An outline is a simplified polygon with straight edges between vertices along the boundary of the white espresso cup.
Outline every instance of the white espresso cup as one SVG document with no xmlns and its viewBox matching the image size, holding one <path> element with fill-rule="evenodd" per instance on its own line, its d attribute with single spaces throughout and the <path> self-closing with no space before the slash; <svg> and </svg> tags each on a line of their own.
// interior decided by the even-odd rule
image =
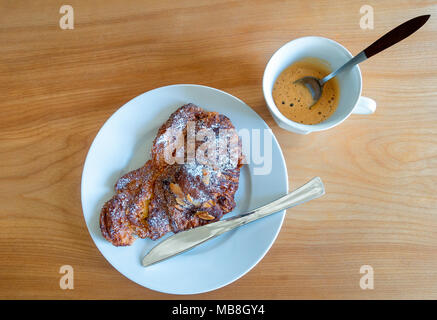
<svg viewBox="0 0 437 320">
<path fill-rule="evenodd" d="M 362 78 L 360 69 L 357 65 L 337 75 L 340 91 L 340 95 L 337 109 L 331 116 L 322 122 L 317 124 L 309 125 L 298 123 L 287 118 L 280 112 L 275 103 L 272 96 L 272 92 L 274 84 L 278 76 L 290 65 L 304 58 L 312 57 L 320 59 L 328 62 L 332 71 L 334 71 L 353 57 L 351 53 L 344 47 L 335 41 L 321 37 L 310 36 L 296 39 L 289 42 L 284 45 L 273 54 L 266 67 L 263 78 L 263 90 L 265 99 L 268 107 L 274 119 L 280 127 L 293 132 L 301 134 L 307 134 L 311 132 L 326 130 L 339 124 L 345 120 L 351 113 L 360 114 L 371 114 L 375 112 L 376 106 L 375 101 L 369 98 L 361 96 L 362 86 Z"/>
</svg>

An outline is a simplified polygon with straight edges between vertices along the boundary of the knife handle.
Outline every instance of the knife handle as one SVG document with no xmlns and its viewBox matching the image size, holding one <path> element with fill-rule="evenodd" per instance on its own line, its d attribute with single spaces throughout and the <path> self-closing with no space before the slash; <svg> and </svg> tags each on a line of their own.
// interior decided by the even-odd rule
<svg viewBox="0 0 437 320">
<path fill-rule="evenodd" d="M 320 177 L 315 177 L 306 184 L 284 196 L 268 204 L 260 207 L 245 214 L 240 215 L 227 219 L 222 220 L 223 222 L 237 220 L 239 224 L 235 226 L 243 225 L 253 221 L 275 213 L 295 206 L 320 197 L 325 194 L 325 191 L 323 183 Z"/>
</svg>

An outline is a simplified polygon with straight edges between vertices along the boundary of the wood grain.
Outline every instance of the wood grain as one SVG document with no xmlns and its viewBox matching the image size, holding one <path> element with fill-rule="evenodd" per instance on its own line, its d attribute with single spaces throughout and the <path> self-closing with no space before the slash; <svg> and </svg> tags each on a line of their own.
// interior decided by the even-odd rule
<svg viewBox="0 0 437 320">
<path fill-rule="evenodd" d="M 107 299 L 164 299 L 199 298 L 285 299 L 304 298 L 326 299 L 437 298 L 437 198 L 435 190 L 437 179 L 437 22 L 437 5 L 435 1 L 366 1 L 375 8 L 374 30 L 361 30 L 359 26 L 361 1 L 105 1 L 69 1 L 75 12 L 75 30 L 59 29 L 59 1 L 25 1 L 3 0 L 0 4 L 0 150 L 0 298 Z M 264 259 L 246 276 L 224 288 L 204 294 L 184 297 L 162 294 L 141 287 L 122 276 L 99 253 L 89 235 L 82 214 L 80 199 L 81 172 L 88 148 L 104 121 L 128 100 L 150 89 L 173 83 L 196 83 L 222 89 L 244 100 L 271 126 L 284 151 L 292 189 L 317 174 L 326 182 L 327 196 L 291 210 L 287 216 L 279 237 Z M 329 131 L 300 136 L 277 128 L 266 107 L 261 88 L 263 69 L 274 51 L 287 41 L 304 35 L 318 35 L 335 39 L 355 54 L 393 27 L 420 14 L 432 14 L 430 21 L 416 34 L 363 64 L 364 95 L 374 98 L 378 105 L 376 114 L 368 116 L 353 115 L 343 124 Z M 61 290 L 59 268 L 65 264 L 73 265 L 75 273 L 75 290 Z M 360 290 L 361 265 L 372 265 L 375 272 L 375 290 Z"/>
</svg>

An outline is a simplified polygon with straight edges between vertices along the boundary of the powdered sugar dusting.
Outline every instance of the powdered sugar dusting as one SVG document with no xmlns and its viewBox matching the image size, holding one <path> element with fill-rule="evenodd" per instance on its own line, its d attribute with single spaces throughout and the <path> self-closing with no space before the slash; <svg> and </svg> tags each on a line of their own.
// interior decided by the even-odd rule
<svg viewBox="0 0 437 320">
<path fill-rule="evenodd" d="M 174 120 L 169 128 L 167 128 L 165 132 L 156 138 L 155 143 L 157 145 L 162 144 L 165 146 L 170 142 L 172 138 L 176 137 L 179 133 L 180 135 L 186 127 L 188 119 L 182 114 L 182 113 L 175 116 Z"/>
</svg>

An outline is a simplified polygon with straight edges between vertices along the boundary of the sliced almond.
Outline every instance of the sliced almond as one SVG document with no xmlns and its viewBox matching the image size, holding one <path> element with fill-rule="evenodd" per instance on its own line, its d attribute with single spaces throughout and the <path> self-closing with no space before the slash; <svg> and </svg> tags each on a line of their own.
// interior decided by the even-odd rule
<svg viewBox="0 0 437 320">
<path fill-rule="evenodd" d="M 185 210 L 179 205 L 175 205 L 175 208 L 181 211 Z"/>
<path fill-rule="evenodd" d="M 205 208 L 209 208 L 215 205 L 215 202 L 211 199 L 206 202 L 202 204 L 202 207 Z"/>
<path fill-rule="evenodd" d="M 195 203 L 193 199 L 190 194 L 187 194 L 187 200 L 192 204 L 194 204 Z"/>
<path fill-rule="evenodd" d="M 181 206 L 185 206 L 186 204 L 184 200 L 180 198 L 176 197 L 176 199 L 175 199 L 177 203 L 181 205 Z"/>
<path fill-rule="evenodd" d="M 188 202 L 197 207 L 200 206 L 200 202 L 193 199 L 190 194 L 187 194 L 187 198 Z"/>
<path fill-rule="evenodd" d="M 145 200 L 143 203 L 142 210 L 142 214 L 144 219 L 148 217 L 149 209 L 149 204 L 150 200 Z"/>
<path fill-rule="evenodd" d="M 215 219 L 215 217 L 211 215 L 206 211 L 197 211 L 195 215 L 199 217 L 200 219 L 207 220 L 211 220 Z"/>
<path fill-rule="evenodd" d="M 210 181 L 210 176 L 208 173 L 206 176 L 205 174 L 202 178 L 202 180 L 205 185 L 209 185 Z"/>
<path fill-rule="evenodd" d="M 176 195 L 180 198 L 184 198 L 184 195 L 179 185 L 178 184 L 170 183 L 170 190 Z"/>
</svg>

